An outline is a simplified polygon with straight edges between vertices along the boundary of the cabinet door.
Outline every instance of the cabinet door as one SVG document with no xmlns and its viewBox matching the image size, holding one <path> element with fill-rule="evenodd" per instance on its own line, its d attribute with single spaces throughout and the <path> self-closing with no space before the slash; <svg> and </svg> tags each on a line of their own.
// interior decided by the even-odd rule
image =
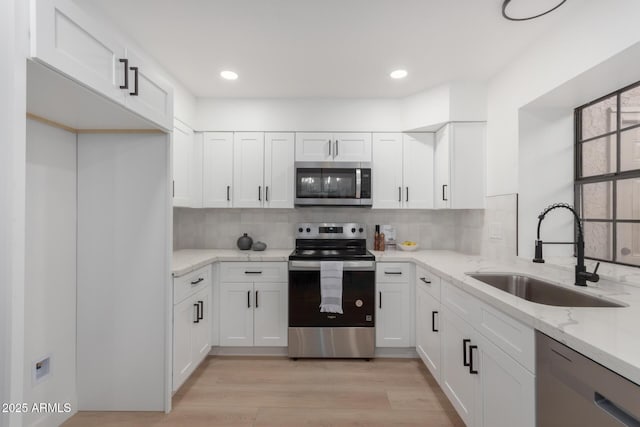
<svg viewBox="0 0 640 427">
<path fill-rule="evenodd" d="M 440 382 L 441 376 L 440 372 L 441 368 L 440 364 L 441 352 L 440 311 L 440 304 L 423 286 L 418 285 L 416 289 L 416 349 L 419 355 L 436 380 Z"/>
<path fill-rule="evenodd" d="M 451 192 L 450 177 L 450 124 L 447 124 L 436 133 L 435 152 L 435 208 L 441 209 L 450 207 L 450 196 Z"/>
<path fill-rule="evenodd" d="M 69 77 L 119 103 L 124 103 L 125 91 L 119 87 L 124 84 L 124 64 L 119 61 L 125 58 L 125 49 L 111 32 L 72 3 L 65 0 L 36 0 L 34 6 L 35 27 L 31 30 L 32 44 L 31 55 L 36 59 L 58 70 Z"/>
<path fill-rule="evenodd" d="M 377 288 L 378 292 L 376 296 L 377 301 L 376 318 L 376 347 L 410 347 L 412 342 L 411 336 L 412 332 L 411 323 L 411 302 L 410 287 L 408 283 L 378 283 Z"/>
<path fill-rule="evenodd" d="M 288 320 L 287 322 L 288 314 L 287 283 L 254 283 L 254 299 L 255 303 L 254 312 L 254 346 L 287 346 Z"/>
<path fill-rule="evenodd" d="M 477 425 L 487 427 L 508 427 L 513 426 L 532 427 L 536 426 L 535 417 L 535 376 L 487 339 L 479 334 L 478 349 L 473 353 L 474 363 L 478 359 L 478 366 L 480 385 L 478 397 L 479 401 L 478 417 L 480 418 Z"/>
<path fill-rule="evenodd" d="M 485 151 L 486 125 L 482 123 L 454 123 L 450 125 L 451 136 L 450 141 L 451 145 L 450 150 L 451 155 L 450 164 L 450 176 L 451 184 L 450 207 L 456 209 L 482 209 L 485 205 L 485 163 Z"/>
<path fill-rule="evenodd" d="M 253 308 L 254 300 L 252 283 L 221 283 L 220 288 L 220 346 L 253 346 Z"/>
<path fill-rule="evenodd" d="M 141 116 L 167 129 L 171 129 L 173 118 L 173 88 L 156 70 L 153 64 L 143 58 L 132 49 L 127 48 L 128 70 L 128 79 L 129 89 L 125 91 L 125 104 L 128 108 L 137 113 Z"/>
<path fill-rule="evenodd" d="M 400 208 L 402 204 L 403 147 L 402 134 L 398 133 L 373 133 L 373 208 Z"/>
<path fill-rule="evenodd" d="M 211 348 L 210 340 L 211 338 L 211 325 L 212 325 L 210 304 L 211 302 L 211 286 L 208 286 L 203 289 L 194 295 L 192 300 L 196 307 L 199 315 L 197 322 L 193 324 L 192 356 L 196 365 L 207 356 Z"/>
<path fill-rule="evenodd" d="M 270 208 L 294 208 L 294 133 L 265 133 L 264 175 L 264 183 L 265 187 L 264 202 L 264 206 Z"/>
<path fill-rule="evenodd" d="M 174 121 L 173 138 L 173 207 L 192 207 L 193 191 L 194 184 L 193 180 L 194 146 L 194 134 L 192 130 L 178 121 Z"/>
<path fill-rule="evenodd" d="M 176 391 L 190 375 L 194 368 L 194 361 L 192 355 L 192 335 L 193 325 L 196 320 L 196 312 L 192 298 L 189 298 L 174 306 L 173 321 L 173 391 Z"/>
<path fill-rule="evenodd" d="M 452 404 L 467 426 L 476 425 L 477 408 L 477 397 L 479 379 L 477 374 L 471 374 L 469 366 L 465 366 L 463 362 L 469 360 L 469 347 L 475 343 L 475 335 L 471 326 L 443 306 L 442 311 L 442 357 L 441 386 Z M 474 352 L 474 356 L 477 362 L 477 352 Z M 465 340 L 470 340 L 465 346 Z"/>
<path fill-rule="evenodd" d="M 422 209 L 433 208 L 433 194 L 434 172 L 433 168 L 434 154 L 434 137 L 433 133 L 414 133 L 403 135 L 404 144 L 403 153 L 403 171 L 404 193 L 402 198 L 404 207 L 412 209 Z"/>
<path fill-rule="evenodd" d="M 203 136 L 203 207 L 232 207 L 233 155 L 233 133 L 229 132 L 206 132 Z"/>
<path fill-rule="evenodd" d="M 295 138 L 295 161 L 326 161 L 333 160 L 334 150 L 334 146 L 333 135 L 330 133 L 296 133 Z"/>
<path fill-rule="evenodd" d="M 358 162 L 372 162 L 372 144 L 371 133 L 333 133 L 333 161 Z"/>
<path fill-rule="evenodd" d="M 263 184 L 264 158 L 264 133 L 260 132 L 238 132 L 234 134 L 234 140 L 233 145 L 234 149 L 233 186 L 233 207 L 247 208 L 250 207 L 261 207 L 263 203 L 265 194 L 265 189 Z"/>
</svg>

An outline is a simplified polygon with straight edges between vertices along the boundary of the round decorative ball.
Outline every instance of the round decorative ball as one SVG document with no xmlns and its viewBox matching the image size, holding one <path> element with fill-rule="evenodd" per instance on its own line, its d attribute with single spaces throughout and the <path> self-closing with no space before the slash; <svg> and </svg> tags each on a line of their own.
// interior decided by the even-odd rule
<svg viewBox="0 0 640 427">
<path fill-rule="evenodd" d="M 250 250 L 253 243 L 253 238 L 249 237 L 247 233 L 244 233 L 243 236 L 239 237 L 237 241 L 237 245 L 240 250 Z"/>
</svg>

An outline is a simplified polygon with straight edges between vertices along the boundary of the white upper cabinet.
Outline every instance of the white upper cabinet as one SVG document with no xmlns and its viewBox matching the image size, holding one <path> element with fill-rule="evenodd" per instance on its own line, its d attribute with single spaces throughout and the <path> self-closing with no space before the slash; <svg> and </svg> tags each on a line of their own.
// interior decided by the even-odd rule
<svg viewBox="0 0 640 427">
<path fill-rule="evenodd" d="M 485 163 L 486 127 L 484 123 L 449 123 L 436 133 L 435 164 L 436 175 L 435 208 L 472 209 L 479 209 L 484 208 L 485 192 Z"/>
<path fill-rule="evenodd" d="M 264 200 L 264 207 L 273 208 L 293 208 L 294 204 L 294 133 L 266 133 L 264 144 L 264 185 L 265 189 Z"/>
<path fill-rule="evenodd" d="M 264 162 L 264 133 L 260 132 L 238 132 L 234 134 L 233 148 L 234 146 L 233 177 L 233 207 L 245 208 L 254 207 L 262 207 L 265 190 L 263 184 Z"/>
<path fill-rule="evenodd" d="M 402 134 L 398 133 L 373 133 L 373 162 L 372 166 L 373 184 L 373 208 L 400 208 L 403 206 L 402 202 L 403 180 L 403 147 Z"/>
<path fill-rule="evenodd" d="M 233 136 L 233 132 L 205 132 L 203 135 L 203 207 L 232 207 L 232 196 L 234 145 Z"/>
<path fill-rule="evenodd" d="M 310 133 L 296 133 L 295 161 L 311 161 L 315 162 L 332 161 L 359 162 L 372 162 L 372 145 L 370 133 Z"/>
<path fill-rule="evenodd" d="M 373 137 L 373 208 L 394 208 L 425 209 L 433 207 L 433 169 L 434 133 L 413 133 L 409 134 L 391 133 L 375 133 Z"/>
<path fill-rule="evenodd" d="M 128 77 L 125 81 L 128 85 L 128 96 L 125 96 L 125 105 L 131 110 L 146 118 L 167 128 L 167 124 L 171 123 L 173 119 L 173 88 L 157 71 L 154 67 L 134 51 L 130 48 L 127 48 L 128 72 Z"/>
<path fill-rule="evenodd" d="M 433 168 L 434 158 L 434 133 L 412 133 L 403 135 L 403 160 L 404 192 L 402 198 L 405 208 L 414 209 L 422 209 L 433 208 L 433 196 L 434 174 Z"/>
<path fill-rule="evenodd" d="M 125 72 L 127 66 L 124 45 L 110 31 L 74 5 L 65 0 L 37 0 L 32 11 L 31 30 L 31 55 L 36 59 L 47 64 L 80 83 L 120 103 L 124 102 L 125 93 L 120 86 L 124 86 Z"/>
<path fill-rule="evenodd" d="M 174 122 L 173 141 L 173 207 L 192 207 L 194 196 L 194 177 L 193 168 L 195 164 L 194 157 L 194 146 L 195 142 L 193 130 L 177 120 Z"/>
<path fill-rule="evenodd" d="M 87 14 L 69 0 L 34 0 L 31 18 L 31 55 L 34 59 L 46 64 L 79 83 L 127 108 L 144 118 L 169 131 L 173 126 L 173 89 L 159 74 L 158 68 L 142 58 L 140 54 L 133 51 L 124 38 L 111 28 Z"/>
</svg>

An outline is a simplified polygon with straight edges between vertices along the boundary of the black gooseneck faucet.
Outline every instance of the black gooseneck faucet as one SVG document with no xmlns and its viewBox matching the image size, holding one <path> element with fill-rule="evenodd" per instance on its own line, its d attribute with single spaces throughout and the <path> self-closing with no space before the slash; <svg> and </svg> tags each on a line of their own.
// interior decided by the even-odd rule
<svg viewBox="0 0 640 427">
<path fill-rule="evenodd" d="M 584 240 L 583 231 L 580 219 L 577 213 L 571 205 L 564 203 L 557 203 L 547 207 L 538 217 L 539 220 L 537 228 L 537 238 L 535 244 L 535 254 L 533 262 L 538 263 L 544 263 L 542 247 L 543 249 L 543 244 L 569 244 L 576 245 L 577 264 L 575 267 L 575 286 L 587 286 L 587 281 L 596 282 L 600 281 L 597 273 L 600 263 L 598 262 L 593 273 L 587 272 L 584 262 Z M 573 213 L 578 229 L 577 242 L 543 242 L 540 238 L 540 230 L 542 221 L 548 213 L 557 208 L 563 208 L 567 209 Z"/>
</svg>

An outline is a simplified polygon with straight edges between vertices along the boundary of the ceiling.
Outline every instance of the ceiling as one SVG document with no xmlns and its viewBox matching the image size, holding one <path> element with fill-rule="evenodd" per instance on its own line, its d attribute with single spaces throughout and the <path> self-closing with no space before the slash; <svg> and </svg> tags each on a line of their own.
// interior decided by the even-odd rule
<svg viewBox="0 0 640 427">
<path fill-rule="evenodd" d="M 510 22 L 501 17 L 501 0 L 147 0 L 75 0 L 78 4 L 105 15 L 133 39 L 197 97 L 403 97 L 449 81 L 461 80 L 480 81 L 487 79 L 515 58 L 534 41 L 577 11 L 585 0 L 571 0 L 548 16 L 526 22 Z M 558 0 L 512 0 L 509 9 L 518 16 L 557 4 Z M 402 80 L 391 80 L 388 73 L 397 68 L 405 68 L 410 75 Z M 221 70 L 232 70 L 240 74 L 237 81 L 225 81 L 219 75 Z"/>
</svg>

